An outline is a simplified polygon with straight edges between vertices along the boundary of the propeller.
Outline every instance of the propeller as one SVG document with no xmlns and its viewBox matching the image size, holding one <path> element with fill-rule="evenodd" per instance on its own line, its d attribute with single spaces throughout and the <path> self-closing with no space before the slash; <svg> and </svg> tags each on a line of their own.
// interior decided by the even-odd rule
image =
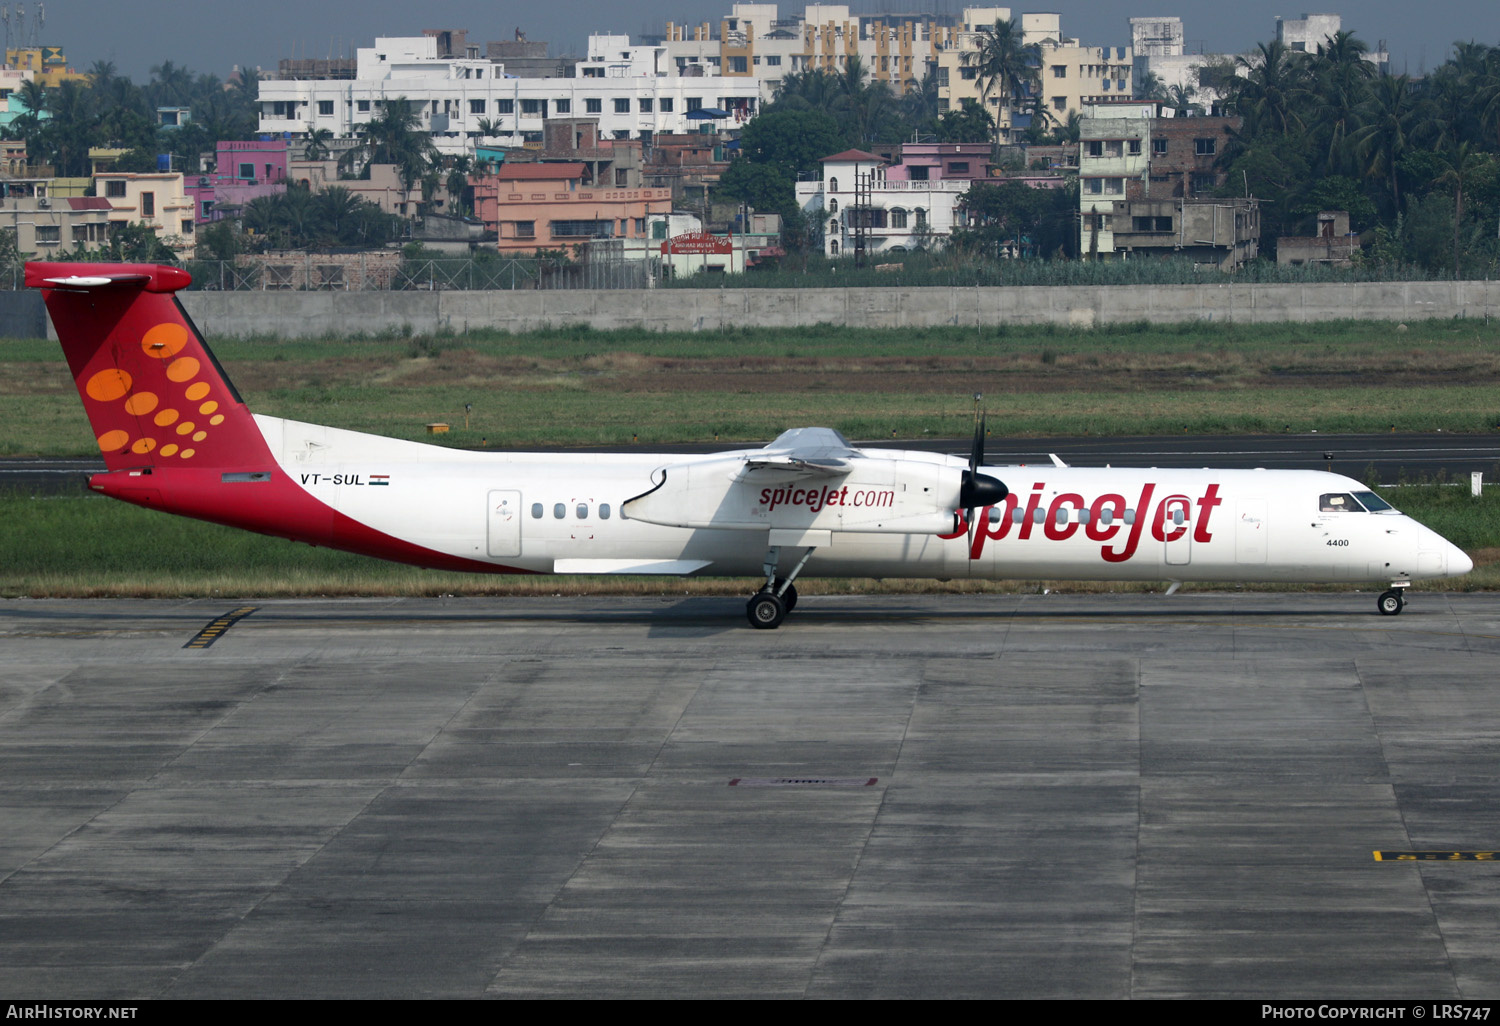
<svg viewBox="0 0 1500 1026">
<path fill-rule="evenodd" d="M 983 463 L 986 428 L 986 416 L 982 413 L 977 421 L 968 468 L 963 474 L 960 492 L 960 506 L 964 509 L 971 541 L 975 525 L 975 511 L 979 508 L 991 506 L 1003 501 L 1009 493 L 1007 486 L 998 479 L 978 472 Z M 982 396 L 976 395 L 976 403 Z"/>
</svg>

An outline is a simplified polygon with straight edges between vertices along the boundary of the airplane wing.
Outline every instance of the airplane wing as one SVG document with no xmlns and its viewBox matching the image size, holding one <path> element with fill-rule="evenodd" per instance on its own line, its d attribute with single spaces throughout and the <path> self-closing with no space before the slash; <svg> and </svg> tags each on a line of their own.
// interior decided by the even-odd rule
<svg viewBox="0 0 1500 1026">
<path fill-rule="evenodd" d="M 777 470 L 817 476 L 840 476 L 848 473 L 852 467 L 848 460 L 833 458 L 804 458 L 791 454 L 778 454 L 762 457 L 752 456 L 746 458 L 745 465 L 750 471 L 765 470 Z"/>
</svg>

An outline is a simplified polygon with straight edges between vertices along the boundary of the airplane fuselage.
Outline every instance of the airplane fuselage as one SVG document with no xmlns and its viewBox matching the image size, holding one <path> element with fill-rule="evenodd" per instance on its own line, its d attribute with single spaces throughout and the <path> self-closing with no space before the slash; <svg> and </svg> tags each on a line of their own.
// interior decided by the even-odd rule
<svg viewBox="0 0 1500 1026">
<path fill-rule="evenodd" d="M 1005 579 L 1337 582 L 1416 580 L 1466 572 L 1469 558 L 1434 532 L 1395 510 L 1369 512 L 1343 498 L 1334 506 L 1327 497 L 1369 493 L 1363 484 L 1339 475 L 1314 471 L 1028 467 L 984 467 L 1011 483 L 1011 494 L 945 533 L 920 535 L 833 530 L 811 556 L 805 572 L 819 576 Z M 472 452 L 397 440 L 256 415 L 276 464 L 269 476 L 217 474 L 232 500 L 229 518 L 158 499 L 163 508 L 320 544 L 361 550 L 355 535 L 333 536 L 322 523 L 291 520 L 262 494 L 288 487 L 354 522 L 446 558 L 403 557 L 406 562 L 493 572 L 754 575 L 762 570 L 769 530 L 672 527 L 626 517 L 624 504 L 649 489 L 659 467 L 692 460 L 679 454 L 637 453 L 581 454 Z M 819 515 L 861 502 L 884 502 L 879 490 L 813 483 L 758 496 Z M 95 478 L 100 491 L 112 492 L 132 482 L 116 473 Z M 722 462 L 728 453 L 701 457 Z"/>
</svg>

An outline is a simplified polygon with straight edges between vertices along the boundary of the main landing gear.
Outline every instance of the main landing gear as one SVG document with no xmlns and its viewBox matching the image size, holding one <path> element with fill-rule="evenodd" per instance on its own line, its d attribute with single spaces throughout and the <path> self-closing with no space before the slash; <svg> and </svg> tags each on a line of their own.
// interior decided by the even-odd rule
<svg viewBox="0 0 1500 1026">
<path fill-rule="evenodd" d="M 1393 588 L 1382 593 L 1377 599 L 1377 607 L 1380 614 L 1390 616 L 1398 615 L 1404 607 L 1404 598 L 1402 594 L 1402 589 Z"/>
<path fill-rule="evenodd" d="M 746 608 L 748 622 L 757 629 L 773 629 L 779 626 L 785 618 L 796 606 L 798 595 L 793 583 L 815 550 L 808 548 L 791 572 L 784 578 L 775 576 L 779 558 L 779 548 L 773 545 L 768 551 L 764 567 L 766 574 L 766 583 L 749 601 Z"/>
</svg>

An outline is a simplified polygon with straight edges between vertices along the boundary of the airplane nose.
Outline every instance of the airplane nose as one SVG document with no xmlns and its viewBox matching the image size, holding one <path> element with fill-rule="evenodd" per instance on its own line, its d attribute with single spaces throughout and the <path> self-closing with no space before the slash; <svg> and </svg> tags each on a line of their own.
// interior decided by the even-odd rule
<svg viewBox="0 0 1500 1026">
<path fill-rule="evenodd" d="M 1460 576 L 1469 572 L 1473 569 L 1473 561 L 1462 549 L 1450 543 L 1448 548 L 1447 559 L 1447 570 L 1448 576 Z"/>
</svg>

